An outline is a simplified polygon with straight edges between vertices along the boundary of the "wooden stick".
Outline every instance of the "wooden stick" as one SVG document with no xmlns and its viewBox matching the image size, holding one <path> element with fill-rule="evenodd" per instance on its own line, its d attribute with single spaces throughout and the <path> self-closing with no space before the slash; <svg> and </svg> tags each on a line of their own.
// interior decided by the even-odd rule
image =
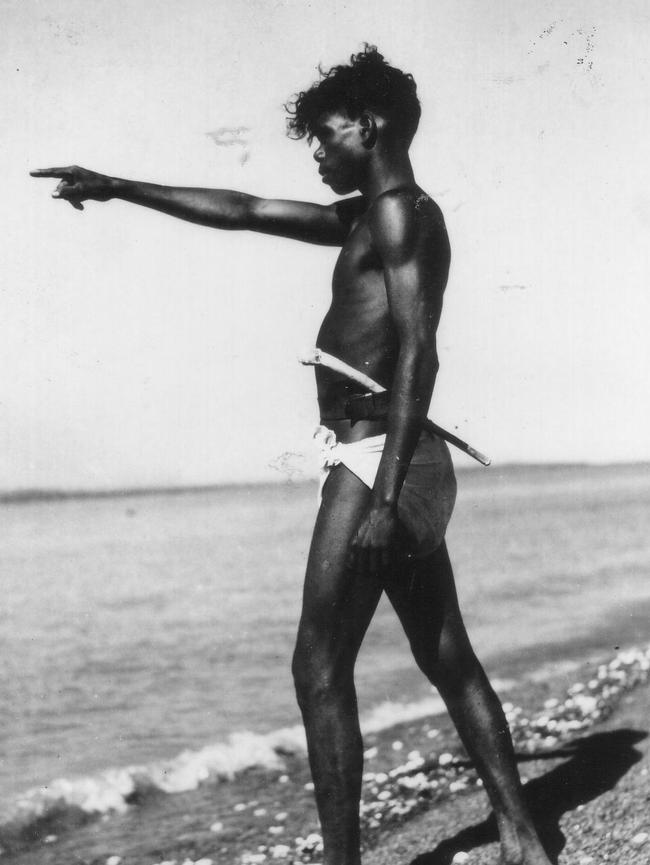
<svg viewBox="0 0 650 865">
<path fill-rule="evenodd" d="M 340 373 L 368 389 L 371 393 L 381 393 L 387 390 L 371 378 L 353 367 L 333 356 L 315 347 L 298 358 L 303 365 L 321 365 Z"/>
<path fill-rule="evenodd" d="M 337 358 L 315 347 L 298 358 L 303 365 L 321 365 L 344 375 L 351 380 L 365 387 L 372 393 L 381 393 L 387 391 L 384 387 L 365 374 Z M 424 425 L 434 433 L 459 449 L 485 466 L 490 466 L 491 459 L 458 437 L 426 418 Z"/>
<path fill-rule="evenodd" d="M 464 452 L 485 466 L 491 465 L 491 459 L 458 437 L 446 430 L 427 418 L 424 425 L 437 435 Z"/>
</svg>

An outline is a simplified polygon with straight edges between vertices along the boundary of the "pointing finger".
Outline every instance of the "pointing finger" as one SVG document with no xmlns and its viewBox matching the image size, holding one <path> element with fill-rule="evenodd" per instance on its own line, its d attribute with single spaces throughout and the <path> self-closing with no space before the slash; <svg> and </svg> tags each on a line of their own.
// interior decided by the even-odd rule
<svg viewBox="0 0 650 865">
<path fill-rule="evenodd" d="M 69 167 L 52 167 L 54 168 L 37 169 L 29 172 L 31 177 L 50 178 L 62 178 L 72 176 L 73 170 Z"/>
</svg>

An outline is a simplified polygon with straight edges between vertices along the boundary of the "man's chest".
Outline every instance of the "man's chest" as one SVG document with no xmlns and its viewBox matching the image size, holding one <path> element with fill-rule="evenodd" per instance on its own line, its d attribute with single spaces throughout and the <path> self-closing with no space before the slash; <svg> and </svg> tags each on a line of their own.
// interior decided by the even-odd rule
<svg viewBox="0 0 650 865">
<path fill-rule="evenodd" d="M 333 290 L 334 296 L 341 293 L 348 297 L 360 290 L 364 294 L 370 285 L 380 281 L 383 286 L 383 273 L 381 261 L 374 247 L 370 231 L 363 220 L 359 220 L 354 226 L 341 250 L 333 272 Z"/>
</svg>

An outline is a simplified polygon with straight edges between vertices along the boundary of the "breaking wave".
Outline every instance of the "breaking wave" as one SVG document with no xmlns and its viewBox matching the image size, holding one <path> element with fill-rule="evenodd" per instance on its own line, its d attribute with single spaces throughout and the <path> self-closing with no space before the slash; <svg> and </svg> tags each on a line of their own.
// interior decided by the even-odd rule
<svg viewBox="0 0 650 865">
<path fill-rule="evenodd" d="M 92 776 L 72 778 L 59 778 L 46 785 L 32 788 L 19 796 L 0 820 L 0 840 L 7 841 L 24 834 L 36 824 L 79 825 L 106 814 L 122 813 L 143 797 L 154 792 L 170 794 L 192 791 L 202 784 L 229 781 L 248 768 L 259 767 L 271 771 L 282 771 L 285 767 L 285 757 L 307 753 L 304 728 L 300 725 L 279 729 L 263 735 L 244 731 L 231 734 L 226 741 L 210 745 L 197 750 L 185 750 L 173 758 L 148 764 L 111 768 Z M 387 702 L 378 705 L 361 719 L 362 731 L 372 733 L 392 726 L 444 712 L 444 703 L 434 694 L 427 698 L 407 704 Z"/>
</svg>

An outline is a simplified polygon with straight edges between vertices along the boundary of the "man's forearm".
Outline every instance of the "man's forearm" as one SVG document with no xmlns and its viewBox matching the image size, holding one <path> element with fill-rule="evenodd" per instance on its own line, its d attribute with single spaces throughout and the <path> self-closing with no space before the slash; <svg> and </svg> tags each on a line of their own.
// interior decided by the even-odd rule
<svg viewBox="0 0 650 865">
<path fill-rule="evenodd" d="M 111 178 L 111 197 L 148 207 L 191 222 L 212 227 L 227 229 L 239 229 L 247 227 L 247 222 L 253 197 L 244 193 L 228 190 L 196 188 L 170 187 L 136 181 Z"/>
<path fill-rule="evenodd" d="M 372 493 L 372 505 L 376 507 L 395 507 L 412 457 L 422 430 L 422 423 L 426 419 L 438 367 L 437 357 L 429 351 L 415 347 L 401 349 L 392 386 L 386 441 Z"/>
</svg>

